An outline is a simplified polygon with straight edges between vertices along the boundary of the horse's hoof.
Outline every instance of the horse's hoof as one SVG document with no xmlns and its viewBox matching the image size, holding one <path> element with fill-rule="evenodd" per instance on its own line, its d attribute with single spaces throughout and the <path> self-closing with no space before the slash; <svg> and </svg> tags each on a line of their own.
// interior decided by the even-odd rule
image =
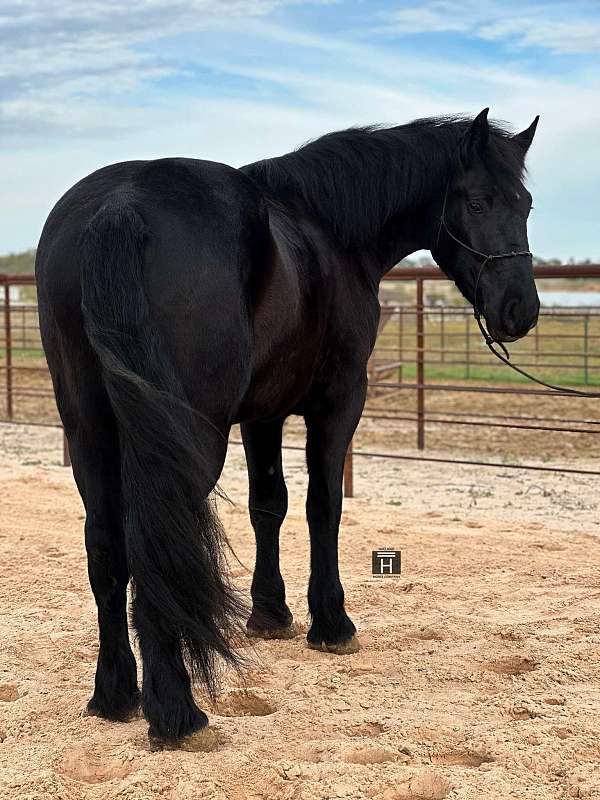
<svg viewBox="0 0 600 800">
<path fill-rule="evenodd" d="M 211 752 L 217 749 L 219 742 L 218 734 L 211 728 L 207 726 L 191 734 L 180 739 L 165 739 L 149 735 L 150 751 L 155 752 L 169 750 L 181 750 L 189 752 Z"/>
<path fill-rule="evenodd" d="M 142 695 L 138 694 L 132 698 L 130 705 L 121 709 L 110 710 L 104 709 L 96 705 L 91 699 L 82 713 L 83 717 L 90 717 L 94 716 L 116 722 L 121 722 L 126 723 L 142 717 L 140 704 Z"/>
<path fill-rule="evenodd" d="M 332 654 L 341 655 L 346 655 L 355 653 L 360 650 L 360 644 L 358 639 L 356 636 L 352 636 L 349 640 L 339 643 L 328 643 L 324 642 L 318 643 L 314 643 L 308 642 L 308 648 Z"/>
<path fill-rule="evenodd" d="M 247 636 L 250 638 L 259 638 L 267 640 L 282 639 L 290 639 L 294 638 L 299 634 L 295 624 L 293 622 L 288 625 L 280 628 L 262 629 L 247 627 Z"/>
</svg>

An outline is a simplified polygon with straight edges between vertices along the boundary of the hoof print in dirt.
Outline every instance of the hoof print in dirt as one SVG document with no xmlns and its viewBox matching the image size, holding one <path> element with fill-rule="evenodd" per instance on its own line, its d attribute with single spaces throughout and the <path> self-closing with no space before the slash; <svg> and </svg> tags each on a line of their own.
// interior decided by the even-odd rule
<svg viewBox="0 0 600 800">
<path fill-rule="evenodd" d="M 536 669 L 539 664 L 535 659 L 519 656 L 511 656 L 486 662 L 482 665 L 488 670 L 501 675 L 513 675 L 513 676 L 525 674 Z"/>
<path fill-rule="evenodd" d="M 0 684 L 0 702 L 13 702 L 19 699 L 20 695 L 17 686 L 13 684 Z"/>
<path fill-rule="evenodd" d="M 216 707 L 216 713 L 222 716 L 230 717 L 253 716 L 268 716 L 275 713 L 277 710 L 275 706 L 265 698 L 247 690 L 234 690 L 223 695 L 218 701 Z"/>
</svg>

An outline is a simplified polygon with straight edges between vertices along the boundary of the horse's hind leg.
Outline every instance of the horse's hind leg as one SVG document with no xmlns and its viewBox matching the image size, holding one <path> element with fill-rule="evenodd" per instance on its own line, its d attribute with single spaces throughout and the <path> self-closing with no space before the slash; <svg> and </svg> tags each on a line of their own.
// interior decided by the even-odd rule
<svg viewBox="0 0 600 800">
<path fill-rule="evenodd" d="M 136 662 L 129 642 L 126 607 L 129 576 L 121 518 L 120 473 L 118 441 L 100 430 L 92 433 L 81 428 L 68 438 L 74 473 L 86 509 L 85 540 L 88 562 L 88 575 L 98 609 L 99 649 L 94 692 L 87 706 L 89 713 L 116 720 L 127 720 L 139 706 L 140 696 L 137 684 Z"/>
<path fill-rule="evenodd" d="M 283 475 L 281 449 L 283 419 L 272 422 L 241 425 L 249 476 L 249 508 L 256 539 L 256 563 L 251 589 L 253 605 L 247 628 L 249 636 L 265 638 L 292 638 L 295 634 L 292 615 L 285 601 L 285 586 L 279 568 L 279 532 L 287 511 L 287 490 Z"/>
<path fill-rule="evenodd" d="M 67 434 L 74 475 L 86 511 L 85 534 L 89 579 L 98 610 L 99 648 L 94 692 L 88 704 L 88 713 L 115 720 L 127 720 L 139 706 L 140 696 L 137 684 L 136 662 L 129 642 L 126 607 L 129 576 L 122 523 L 119 446 L 115 419 L 95 369 L 80 363 L 71 380 L 66 380 L 64 373 L 52 368 L 53 357 L 50 352 L 50 361 L 59 409 Z"/>
</svg>

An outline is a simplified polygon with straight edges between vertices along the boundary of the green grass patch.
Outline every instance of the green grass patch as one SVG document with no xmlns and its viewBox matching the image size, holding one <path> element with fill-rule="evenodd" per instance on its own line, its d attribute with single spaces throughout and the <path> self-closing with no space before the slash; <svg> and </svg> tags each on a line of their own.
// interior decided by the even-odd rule
<svg viewBox="0 0 600 800">
<path fill-rule="evenodd" d="M 425 363 L 425 381 L 429 383 L 440 381 L 462 383 L 466 382 L 481 383 L 504 383 L 531 384 L 530 380 L 504 366 L 472 366 L 468 369 L 463 365 L 429 365 Z M 528 367 L 527 371 L 545 381 L 570 386 L 600 386 L 600 377 L 596 375 L 588 377 L 587 384 L 583 371 L 575 370 L 545 369 L 541 366 Z M 402 371 L 402 381 L 407 382 L 416 382 L 416 364 L 404 364 Z M 395 378 L 386 378 L 381 382 L 390 382 Z M 400 380 L 400 369 L 395 377 Z"/>
<path fill-rule="evenodd" d="M 13 362 L 20 358 L 44 358 L 44 354 L 42 348 L 21 348 L 13 347 L 11 350 Z M 5 361 L 6 355 L 6 349 L 0 348 L 0 359 Z"/>
</svg>

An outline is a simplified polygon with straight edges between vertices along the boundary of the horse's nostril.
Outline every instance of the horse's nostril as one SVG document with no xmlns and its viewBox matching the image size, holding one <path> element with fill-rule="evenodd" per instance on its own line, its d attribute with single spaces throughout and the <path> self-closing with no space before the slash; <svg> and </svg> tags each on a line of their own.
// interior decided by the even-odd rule
<svg viewBox="0 0 600 800">
<path fill-rule="evenodd" d="M 511 298 L 505 305 L 502 311 L 502 323 L 505 333 L 511 336 L 519 336 L 523 335 L 536 325 L 538 315 L 536 310 L 534 314 L 526 302 L 522 302 L 519 298 Z"/>
<path fill-rule="evenodd" d="M 519 323 L 519 308 L 520 304 L 518 299 L 512 299 L 506 303 L 502 314 L 505 331 L 511 335 L 517 333 L 519 328 L 522 327 Z"/>
</svg>

